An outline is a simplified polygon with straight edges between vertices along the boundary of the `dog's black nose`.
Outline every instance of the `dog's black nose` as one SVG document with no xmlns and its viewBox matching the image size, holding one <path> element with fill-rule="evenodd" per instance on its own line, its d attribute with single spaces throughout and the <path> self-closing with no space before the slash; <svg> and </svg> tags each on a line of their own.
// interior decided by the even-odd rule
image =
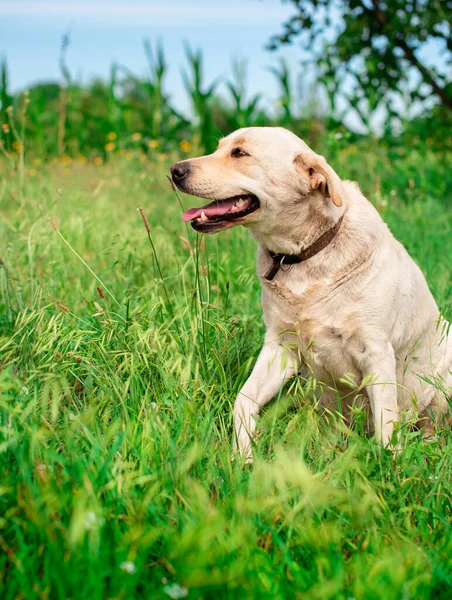
<svg viewBox="0 0 452 600">
<path fill-rule="evenodd" d="M 182 182 L 188 175 L 190 171 L 190 165 L 186 162 L 179 162 L 171 166 L 171 172 L 174 183 L 178 184 Z"/>
</svg>

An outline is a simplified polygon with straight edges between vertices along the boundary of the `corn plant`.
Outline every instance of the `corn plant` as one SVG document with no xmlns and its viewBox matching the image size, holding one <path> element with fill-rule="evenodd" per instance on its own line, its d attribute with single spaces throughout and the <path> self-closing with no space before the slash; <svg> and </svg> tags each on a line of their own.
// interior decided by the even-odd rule
<svg viewBox="0 0 452 600">
<path fill-rule="evenodd" d="M 233 80 L 226 83 L 226 85 L 231 94 L 233 102 L 232 109 L 228 111 L 228 117 L 227 121 L 231 130 L 258 124 L 265 119 L 262 112 L 259 108 L 259 103 L 262 98 L 262 94 L 258 93 L 254 95 L 247 101 L 247 87 L 246 83 L 247 77 L 247 61 L 235 59 L 232 63 Z"/>
<path fill-rule="evenodd" d="M 338 88 L 330 81 L 317 77 L 314 95 L 295 89 L 292 83 L 295 74 L 284 60 L 270 70 L 277 82 L 280 92 L 276 113 L 267 109 L 262 94 L 247 95 L 247 62 L 235 60 L 232 65 L 232 77 L 226 83 L 224 96 L 219 89 L 220 78 L 206 83 L 202 52 L 184 44 L 188 64 L 182 72 L 184 88 L 190 99 L 191 116 L 187 117 L 178 111 L 166 88 L 168 63 L 161 43 L 143 42 L 148 64 L 148 74 L 143 78 L 122 65 L 113 63 L 108 81 L 100 79 L 84 83 L 71 76 L 67 58 L 69 39 L 67 34 L 62 41 L 60 57 L 61 83 L 40 83 L 31 87 L 28 95 L 23 92 L 14 95 L 10 93 L 6 57 L 0 65 L 0 153 L 14 169 L 17 165 L 20 142 L 14 135 L 9 123 L 7 109 L 12 106 L 16 116 L 24 114 L 24 104 L 28 104 L 23 134 L 31 143 L 27 147 L 27 154 L 40 159 L 58 156 L 62 162 L 69 162 L 74 158 L 104 160 L 116 152 L 137 152 L 141 154 L 172 151 L 176 148 L 184 153 L 213 151 L 219 138 L 240 127 L 256 125 L 282 125 L 317 146 L 327 134 L 344 133 L 343 119 L 346 113 L 338 104 Z M 427 139 L 433 148 L 439 150 L 451 148 L 451 137 L 443 135 L 451 119 L 436 107 L 429 113 L 403 122 L 400 127 L 407 132 L 406 136 L 394 137 L 389 122 L 382 133 L 386 143 L 401 150 L 416 143 L 418 147 Z M 376 100 L 357 97 L 355 105 L 348 103 L 347 113 L 352 106 L 371 132 L 372 126 L 365 104 Z M 318 98 L 325 90 L 330 101 L 329 111 L 320 112 Z M 362 136 L 347 130 L 347 140 L 360 140 Z"/>
<path fill-rule="evenodd" d="M 212 117 L 213 99 L 214 93 L 219 83 L 219 78 L 206 87 L 204 81 L 203 59 L 202 50 L 192 50 L 189 44 L 185 43 L 185 51 L 189 66 L 189 71 L 183 70 L 182 75 L 185 87 L 192 101 L 192 108 L 194 116 L 193 129 L 193 133 L 207 153 L 211 151 L 215 148 L 219 136 L 221 135 L 215 127 Z"/>
<path fill-rule="evenodd" d="M 279 67 L 269 67 L 268 69 L 275 77 L 278 83 L 280 90 L 280 97 L 278 101 L 278 106 L 280 110 L 280 115 L 279 119 L 283 125 L 287 126 L 294 121 L 293 108 L 293 94 L 290 81 L 291 74 L 287 62 L 282 58 L 279 63 Z"/>
<path fill-rule="evenodd" d="M 3 57 L 0 64 L 0 123 L 2 124 L 7 122 L 6 115 L 6 111 L 7 107 L 11 105 L 13 100 L 12 96 L 8 93 L 8 73 L 7 62 L 5 57 Z"/>
</svg>

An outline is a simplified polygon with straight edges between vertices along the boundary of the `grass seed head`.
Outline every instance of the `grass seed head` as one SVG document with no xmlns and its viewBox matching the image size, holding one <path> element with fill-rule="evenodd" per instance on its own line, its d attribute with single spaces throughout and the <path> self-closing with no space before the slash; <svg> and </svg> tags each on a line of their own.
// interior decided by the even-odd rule
<svg viewBox="0 0 452 600">
<path fill-rule="evenodd" d="M 142 219 L 147 232 L 150 233 L 150 227 L 146 216 L 143 209 L 142 208 L 138 208 L 140 209 L 137 209 Z"/>
<path fill-rule="evenodd" d="M 56 304 L 59 308 L 65 312 L 69 313 L 70 312 L 69 308 L 60 302 L 58 301 L 56 301 Z"/>
<path fill-rule="evenodd" d="M 178 236 L 183 245 L 190 251 L 192 251 L 192 247 L 190 243 L 186 238 L 181 235 Z"/>
</svg>

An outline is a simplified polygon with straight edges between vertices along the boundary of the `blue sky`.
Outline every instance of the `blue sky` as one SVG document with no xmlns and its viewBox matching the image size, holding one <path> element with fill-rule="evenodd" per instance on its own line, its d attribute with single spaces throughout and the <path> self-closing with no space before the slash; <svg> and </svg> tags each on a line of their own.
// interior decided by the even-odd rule
<svg viewBox="0 0 452 600">
<path fill-rule="evenodd" d="M 186 40 L 194 47 L 200 47 L 204 50 L 206 79 L 209 83 L 219 75 L 230 76 L 231 57 L 246 57 L 248 61 L 249 86 L 250 94 L 260 90 L 271 100 L 277 96 L 277 89 L 273 76 L 266 70 L 266 66 L 277 63 L 278 57 L 284 56 L 294 68 L 294 73 L 299 71 L 300 50 L 295 47 L 286 47 L 276 54 L 263 49 L 271 35 L 279 32 L 284 21 L 293 11 L 290 5 L 279 0 L 165 0 L 133 0 L 129 2 L 114 0 L 67 0 L 63 1 L 23 0 L 0 0 L 0 54 L 7 56 L 12 87 L 16 91 L 38 81 L 59 79 L 58 57 L 61 35 L 70 28 L 71 44 L 68 53 L 68 64 L 72 74 L 86 81 L 95 76 L 107 76 L 113 60 L 123 64 L 137 74 L 145 74 L 146 64 L 142 43 L 146 36 L 152 40 L 162 39 L 170 67 L 167 85 L 177 106 L 183 110 L 187 110 L 188 102 L 182 86 L 180 70 L 185 63 L 182 41 Z"/>
</svg>

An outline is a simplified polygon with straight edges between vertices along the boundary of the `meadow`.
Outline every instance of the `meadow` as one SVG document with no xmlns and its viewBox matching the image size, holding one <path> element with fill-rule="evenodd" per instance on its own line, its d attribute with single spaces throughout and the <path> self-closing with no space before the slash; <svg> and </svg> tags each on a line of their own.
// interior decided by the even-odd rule
<svg viewBox="0 0 452 600">
<path fill-rule="evenodd" d="M 199 121 L 197 136 L 188 130 L 166 148 L 156 135 L 137 130 L 120 146 L 121 135 L 107 123 L 98 152 L 58 151 L 58 131 L 53 131 L 54 150 L 41 149 L 46 136 L 20 136 L 5 144 L 0 169 L 0 583 L 4 600 L 176 598 L 280 598 L 348 600 L 447 598 L 452 597 L 452 432 L 442 429 L 427 443 L 415 429 L 402 430 L 403 450 L 394 456 L 363 433 L 359 418 L 350 431 L 339 418 L 318 411 L 319 384 L 313 380 L 294 380 L 262 414 L 253 469 L 231 461 L 232 405 L 257 356 L 264 333 L 255 263 L 255 245 L 245 229 L 236 228 L 215 236 L 198 236 L 179 216 L 194 201 L 172 191 L 166 178 L 172 161 L 204 151 Z M 452 221 L 450 156 L 429 143 L 390 144 L 368 137 L 361 139 L 334 130 L 317 136 L 316 151 L 323 152 L 342 177 L 355 179 L 423 270 L 442 311 L 450 317 L 452 306 Z"/>
</svg>

